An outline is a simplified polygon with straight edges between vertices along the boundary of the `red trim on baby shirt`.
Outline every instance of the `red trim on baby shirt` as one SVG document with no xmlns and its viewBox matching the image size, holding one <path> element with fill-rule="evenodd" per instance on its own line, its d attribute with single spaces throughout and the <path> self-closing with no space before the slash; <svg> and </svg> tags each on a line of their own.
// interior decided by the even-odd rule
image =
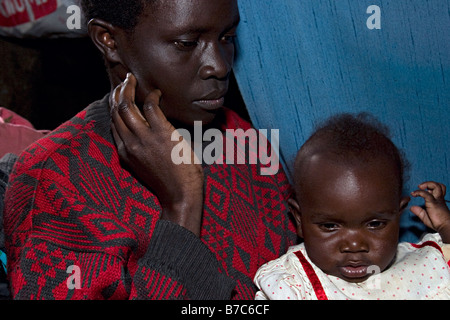
<svg viewBox="0 0 450 320">
<path fill-rule="evenodd" d="M 441 252 L 442 255 L 443 253 L 443 252 L 441 248 L 436 242 L 431 241 L 427 241 L 420 244 L 415 244 L 411 243 L 411 245 L 415 248 L 419 249 L 424 247 L 426 246 L 430 246 L 435 248 Z"/>
<path fill-rule="evenodd" d="M 411 244 L 413 247 L 418 249 L 422 248 L 426 246 L 430 246 L 436 248 L 443 256 L 444 254 L 441 247 L 435 242 L 431 241 L 427 241 L 421 244 Z M 450 259 L 448 262 L 447 260 L 447 264 L 450 268 Z M 444 257 L 445 259 L 445 256 Z"/>
<path fill-rule="evenodd" d="M 303 268 L 305 271 L 312 285 L 318 300 L 328 300 L 328 299 L 323 288 L 319 279 L 312 266 L 311 265 L 300 251 L 296 251 L 295 254 L 301 263 Z"/>
</svg>

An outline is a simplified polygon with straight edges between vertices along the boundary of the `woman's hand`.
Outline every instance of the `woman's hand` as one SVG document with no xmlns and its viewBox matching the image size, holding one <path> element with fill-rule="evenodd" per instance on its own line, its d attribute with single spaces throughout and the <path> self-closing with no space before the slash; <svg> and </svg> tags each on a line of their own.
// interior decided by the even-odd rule
<svg viewBox="0 0 450 320">
<path fill-rule="evenodd" d="M 203 171 L 201 165 L 194 163 L 194 151 L 189 155 L 191 164 L 185 164 L 175 165 L 171 158 L 172 149 L 180 143 L 185 143 L 190 147 L 183 150 L 191 150 L 190 142 L 185 141 L 163 114 L 159 106 L 161 95 L 160 90 L 154 90 L 147 96 L 141 112 L 135 103 L 135 92 L 137 84 L 136 78 L 129 73 L 125 81 L 115 88 L 110 98 L 110 102 L 112 121 L 112 132 L 117 145 L 119 155 L 122 162 L 128 167 L 135 177 L 156 195 L 163 209 L 161 219 L 169 220 L 186 228 L 199 236 L 201 227 L 203 200 Z M 179 137 L 180 141 L 172 141 L 172 135 Z"/>
</svg>

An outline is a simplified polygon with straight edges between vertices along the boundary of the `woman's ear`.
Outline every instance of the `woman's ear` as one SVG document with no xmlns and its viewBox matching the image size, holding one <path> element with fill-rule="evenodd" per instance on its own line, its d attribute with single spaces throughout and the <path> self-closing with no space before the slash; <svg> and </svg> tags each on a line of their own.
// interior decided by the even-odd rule
<svg viewBox="0 0 450 320">
<path fill-rule="evenodd" d="M 301 238 L 303 238 L 302 226 L 301 221 L 301 215 L 300 208 L 298 203 L 294 198 L 290 198 L 288 201 L 289 209 L 292 215 L 294 216 L 297 226 L 296 231 L 297 229 L 297 235 Z"/>
<path fill-rule="evenodd" d="M 118 49 L 116 39 L 119 29 L 111 24 L 102 20 L 98 19 L 91 19 L 88 24 L 88 33 L 90 37 L 95 45 L 102 53 L 106 62 L 112 65 L 118 64 L 122 64 L 121 58 L 118 52 Z"/>
</svg>

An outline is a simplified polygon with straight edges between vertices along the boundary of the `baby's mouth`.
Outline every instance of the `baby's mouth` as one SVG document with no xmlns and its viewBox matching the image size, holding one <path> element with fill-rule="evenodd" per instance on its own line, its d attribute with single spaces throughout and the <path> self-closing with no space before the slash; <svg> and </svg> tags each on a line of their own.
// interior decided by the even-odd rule
<svg viewBox="0 0 450 320">
<path fill-rule="evenodd" d="M 370 265 L 364 262 L 360 261 L 358 262 L 349 262 L 344 265 L 339 267 L 339 271 L 343 278 L 353 282 L 356 282 L 363 281 L 368 278 L 372 274 L 369 269 Z"/>
<path fill-rule="evenodd" d="M 367 276 L 367 270 L 368 266 L 345 266 L 340 268 L 341 273 L 347 277 L 348 278 L 361 278 Z"/>
</svg>

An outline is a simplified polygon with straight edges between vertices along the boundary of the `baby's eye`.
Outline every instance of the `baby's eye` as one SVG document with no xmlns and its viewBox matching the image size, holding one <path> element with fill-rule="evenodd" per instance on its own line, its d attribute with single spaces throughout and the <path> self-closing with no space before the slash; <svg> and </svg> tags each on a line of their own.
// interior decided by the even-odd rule
<svg viewBox="0 0 450 320">
<path fill-rule="evenodd" d="M 376 230 L 381 229 L 385 227 L 386 223 L 385 221 L 375 220 L 368 222 L 368 224 L 367 225 L 369 229 Z"/>
<path fill-rule="evenodd" d="M 321 223 L 320 225 L 319 223 L 319 228 L 323 230 L 324 231 L 331 232 L 329 231 L 334 231 L 338 229 L 338 225 L 335 223 Z"/>
</svg>

